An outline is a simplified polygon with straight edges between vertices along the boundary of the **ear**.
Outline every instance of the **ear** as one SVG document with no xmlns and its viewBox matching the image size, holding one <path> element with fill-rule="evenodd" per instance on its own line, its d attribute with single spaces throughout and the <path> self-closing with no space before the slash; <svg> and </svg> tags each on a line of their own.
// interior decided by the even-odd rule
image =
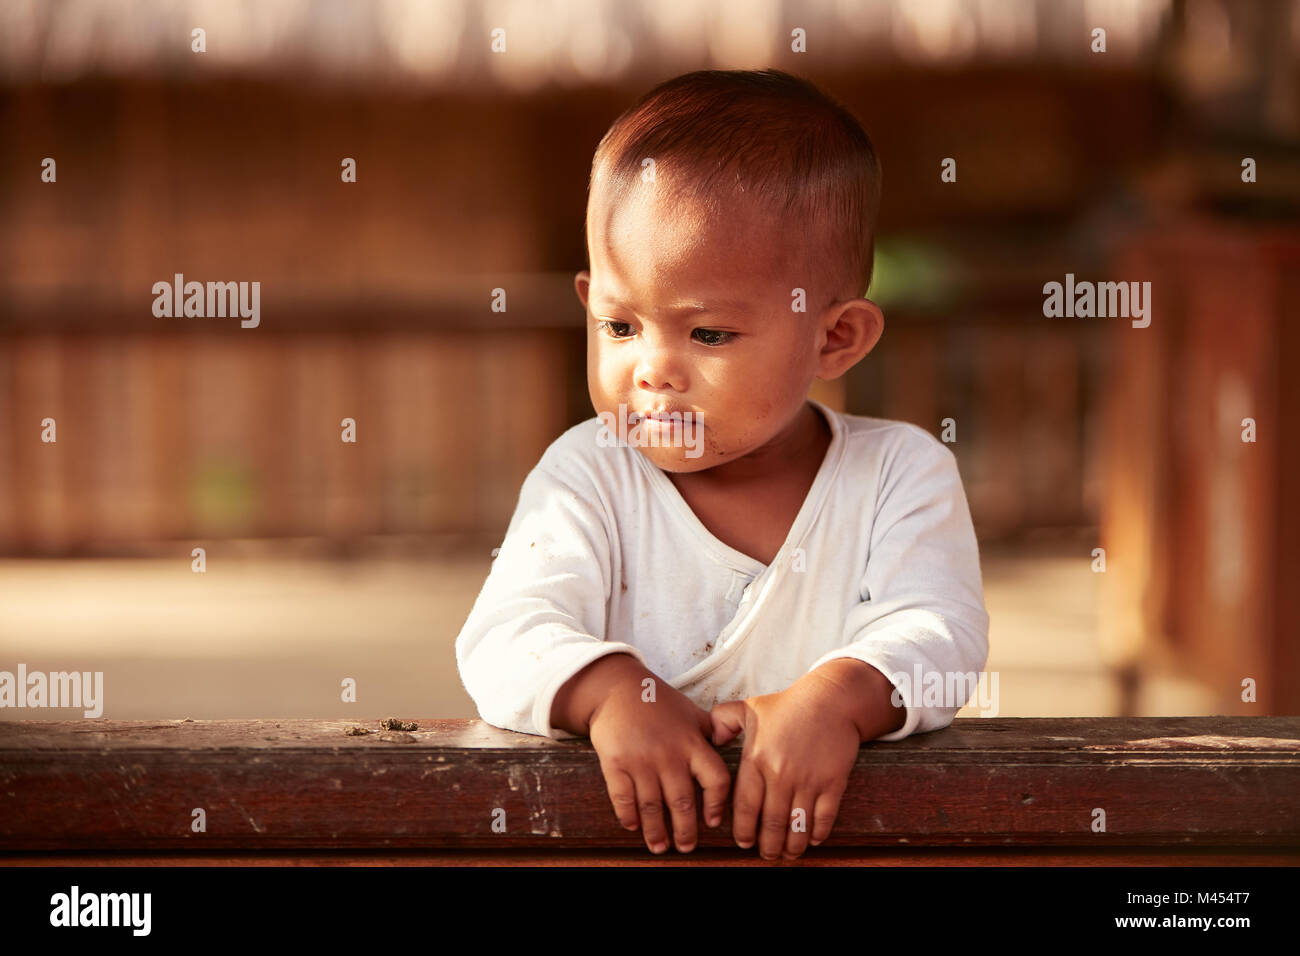
<svg viewBox="0 0 1300 956">
<path fill-rule="evenodd" d="M 819 354 L 817 379 L 832 380 L 840 377 L 873 349 L 882 335 L 884 323 L 882 310 L 873 302 L 864 298 L 856 298 L 830 304 L 821 320 L 821 327 L 825 333 L 825 341 Z"/>
<path fill-rule="evenodd" d="M 578 272 L 575 276 L 575 290 L 585 310 L 587 306 L 590 284 L 590 272 L 586 270 Z"/>
</svg>

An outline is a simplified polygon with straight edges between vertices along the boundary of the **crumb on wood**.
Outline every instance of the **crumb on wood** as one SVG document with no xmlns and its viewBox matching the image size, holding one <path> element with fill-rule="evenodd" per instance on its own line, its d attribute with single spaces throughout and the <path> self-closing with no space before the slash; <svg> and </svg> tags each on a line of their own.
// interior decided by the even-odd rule
<svg viewBox="0 0 1300 956">
<path fill-rule="evenodd" d="M 353 736 L 359 736 L 371 734 L 374 731 L 355 725 L 347 727 L 344 735 Z"/>
<path fill-rule="evenodd" d="M 394 731 L 416 731 L 420 728 L 417 722 L 405 722 L 397 718 L 391 718 L 381 721 L 381 727 L 383 730 Z"/>
</svg>

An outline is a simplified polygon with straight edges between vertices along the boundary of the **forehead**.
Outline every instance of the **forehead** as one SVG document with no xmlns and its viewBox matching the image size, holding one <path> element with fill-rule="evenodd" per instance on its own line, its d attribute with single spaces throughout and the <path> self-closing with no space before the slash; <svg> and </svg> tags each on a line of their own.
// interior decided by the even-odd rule
<svg viewBox="0 0 1300 956">
<path fill-rule="evenodd" d="M 587 234 L 593 284 L 598 294 L 613 294 L 634 289 L 670 286 L 702 296 L 709 292 L 736 299 L 769 295 L 772 289 L 789 284 L 791 264 L 798 261 L 788 237 L 799 233 L 782 229 L 782 223 L 766 207 L 740 198 L 721 197 L 709 203 L 694 202 L 661 183 L 637 182 L 620 198 L 612 201 L 605 189 L 594 189 L 588 209 Z"/>
</svg>

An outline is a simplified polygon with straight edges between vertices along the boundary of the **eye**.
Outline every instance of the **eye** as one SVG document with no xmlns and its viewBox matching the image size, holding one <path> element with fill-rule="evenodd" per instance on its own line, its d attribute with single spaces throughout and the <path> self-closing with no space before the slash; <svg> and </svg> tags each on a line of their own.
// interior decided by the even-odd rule
<svg viewBox="0 0 1300 956">
<path fill-rule="evenodd" d="M 618 330 L 630 330 L 631 326 L 627 323 L 613 320 L 603 320 L 597 324 L 597 329 L 606 331 L 612 338 L 627 338 L 629 333 Z"/>
<path fill-rule="evenodd" d="M 725 343 L 733 339 L 736 335 L 736 333 L 724 331 L 707 329 L 695 329 L 694 334 L 704 337 L 700 339 L 702 344 L 715 347 Z"/>
</svg>

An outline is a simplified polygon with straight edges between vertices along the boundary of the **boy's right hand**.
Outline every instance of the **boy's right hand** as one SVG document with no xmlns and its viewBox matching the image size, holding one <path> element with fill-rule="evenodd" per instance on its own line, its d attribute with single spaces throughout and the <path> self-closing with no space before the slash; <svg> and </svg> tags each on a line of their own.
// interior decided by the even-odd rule
<svg viewBox="0 0 1300 956">
<path fill-rule="evenodd" d="M 692 851 L 697 841 L 697 817 L 694 784 L 697 779 L 703 791 L 704 820 L 713 828 L 719 825 L 730 788 L 730 776 L 723 761 L 711 744 L 712 726 L 710 715 L 680 692 L 641 666 L 625 670 L 617 680 L 612 681 L 589 719 L 589 736 L 597 753 L 615 814 L 626 829 L 636 829 L 639 820 L 647 846 L 655 853 L 663 853 L 669 847 L 663 804 L 671 813 L 673 842 L 681 853 Z M 653 680 L 654 700 L 644 700 L 644 679 Z"/>
</svg>

